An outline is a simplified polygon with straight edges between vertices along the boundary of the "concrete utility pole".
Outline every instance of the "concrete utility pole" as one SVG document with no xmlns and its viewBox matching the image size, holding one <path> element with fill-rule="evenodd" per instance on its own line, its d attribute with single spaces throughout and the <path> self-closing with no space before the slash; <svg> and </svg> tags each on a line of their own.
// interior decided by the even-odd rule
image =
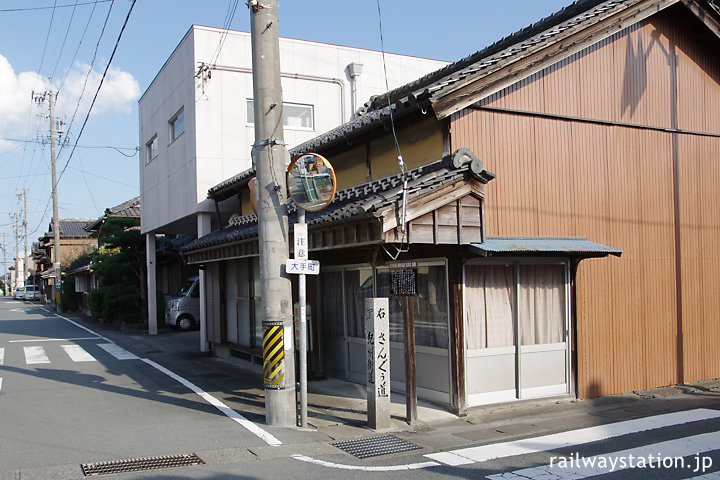
<svg viewBox="0 0 720 480">
<path fill-rule="evenodd" d="M 4 296 L 8 296 L 8 290 L 9 288 L 7 274 L 7 267 L 6 244 L 6 235 L 4 231 L 2 234 L 3 263 L 4 265 L 4 273 L 3 277 L 4 285 Z"/>
<path fill-rule="evenodd" d="M 62 304 L 61 299 L 60 278 L 60 232 L 58 206 L 55 142 L 56 132 L 56 120 L 54 116 L 54 103 L 57 93 L 48 90 L 40 94 L 33 92 L 32 99 L 39 104 L 48 99 L 49 105 L 50 135 L 51 159 L 51 171 L 53 210 L 53 225 L 54 241 L 52 251 L 52 259 L 53 267 L 57 272 L 57 278 L 53 281 L 52 292 L 53 302 L 57 301 L 56 308 L 60 312 Z"/>
<path fill-rule="evenodd" d="M 293 327 L 293 315 L 291 283 L 289 277 L 285 272 L 284 263 L 289 257 L 286 175 L 286 167 L 289 159 L 284 139 L 277 8 L 277 0 L 250 0 L 253 80 L 255 138 L 252 155 L 257 175 L 258 228 L 262 300 L 264 308 L 263 329 L 263 351 L 266 421 L 268 425 L 289 427 L 297 425 Z"/>
<path fill-rule="evenodd" d="M 53 301 L 56 302 L 56 310 L 62 311 L 61 305 L 62 305 L 60 282 L 60 264 L 61 260 L 60 251 L 60 234 L 56 170 L 55 133 L 54 104 L 55 95 L 51 92 L 48 96 L 49 100 L 50 134 L 51 158 L 52 197 L 53 203 L 53 224 L 54 242 L 52 252 L 52 257 L 53 266 L 56 268 L 57 276 L 53 282 Z"/>
<path fill-rule="evenodd" d="M 12 213 L 11 215 L 13 219 L 13 229 L 15 233 L 15 257 L 14 261 L 15 269 L 15 277 L 13 287 L 16 288 L 19 286 L 19 274 L 20 276 L 18 259 L 19 255 L 19 241 L 18 237 L 19 235 L 18 220 L 18 216 L 16 213 Z"/>
<path fill-rule="evenodd" d="M 24 248 L 22 257 L 23 273 L 23 279 L 27 279 L 28 273 L 27 264 L 28 246 L 27 223 L 27 201 L 26 194 L 28 188 L 24 187 L 22 193 L 17 193 L 18 197 L 22 197 L 24 202 L 23 211 L 23 228 Z"/>
</svg>

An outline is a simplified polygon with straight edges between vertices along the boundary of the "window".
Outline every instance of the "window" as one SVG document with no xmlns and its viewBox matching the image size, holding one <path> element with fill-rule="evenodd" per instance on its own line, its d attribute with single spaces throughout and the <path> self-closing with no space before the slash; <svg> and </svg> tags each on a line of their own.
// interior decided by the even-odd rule
<svg viewBox="0 0 720 480">
<path fill-rule="evenodd" d="M 181 109 L 170 121 L 170 144 L 181 135 L 184 131 L 184 109 Z"/>
<path fill-rule="evenodd" d="M 310 130 L 314 130 L 314 107 L 311 105 L 307 105 L 287 103 L 283 103 L 283 126 L 291 129 Z M 247 99 L 247 120 L 249 124 L 254 124 L 254 101 L 251 99 Z"/>
<path fill-rule="evenodd" d="M 158 154 L 158 138 L 156 134 L 146 145 L 146 164 L 149 164 Z"/>
</svg>

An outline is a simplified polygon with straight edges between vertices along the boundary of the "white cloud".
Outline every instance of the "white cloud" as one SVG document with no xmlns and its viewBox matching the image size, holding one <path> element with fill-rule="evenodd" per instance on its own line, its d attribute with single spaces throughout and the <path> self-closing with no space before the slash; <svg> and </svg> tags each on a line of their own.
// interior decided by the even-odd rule
<svg viewBox="0 0 720 480">
<path fill-rule="evenodd" d="M 0 55 L 0 138 L 34 139 L 37 133 L 42 133 L 42 126 L 46 121 L 40 122 L 40 113 L 47 115 L 47 103 L 41 109 L 30 100 L 32 92 L 43 92 L 50 88 L 54 90 L 60 89 L 57 99 L 55 112 L 56 116 L 66 116 L 68 123 L 77 109 L 73 128 L 78 128 L 88 111 L 102 76 L 102 70 L 90 69 L 89 65 L 79 65 L 70 70 L 61 86 L 59 78 L 51 87 L 49 80 L 33 72 L 16 73 L 6 57 Z M 92 111 L 92 115 L 125 116 L 131 114 L 140 94 L 139 84 L 132 74 L 111 67 L 108 71 L 101 90 Z M 0 149 L 7 147 L 7 142 L 0 141 Z"/>
<path fill-rule="evenodd" d="M 93 108 L 93 115 L 127 115 L 131 113 L 140 95 L 140 90 L 138 82 L 130 73 L 111 67 L 108 71 L 101 90 Z M 90 65 L 80 65 L 69 72 L 62 87 L 62 94 L 58 99 L 58 108 L 65 110 L 67 115 L 71 115 L 77 107 L 78 98 L 82 95 L 79 112 L 85 113 L 90 106 L 102 76 L 102 71 L 93 70 L 88 77 Z"/>
</svg>

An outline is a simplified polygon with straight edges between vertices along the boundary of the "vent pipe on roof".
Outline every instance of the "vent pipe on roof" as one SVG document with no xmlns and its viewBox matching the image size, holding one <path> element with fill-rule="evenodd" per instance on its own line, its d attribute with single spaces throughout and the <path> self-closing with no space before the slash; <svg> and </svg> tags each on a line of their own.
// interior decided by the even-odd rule
<svg viewBox="0 0 720 480">
<path fill-rule="evenodd" d="M 361 74 L 363 69 L 363 64 L 353 62 L 347 65 L 347 70 L 350 77 L 351 90 L 352 114 L 353 118 L 357 118 L 359 109 L 358 105 L 358 101 L 357 86 L 358 78 Z"/>
</svg>

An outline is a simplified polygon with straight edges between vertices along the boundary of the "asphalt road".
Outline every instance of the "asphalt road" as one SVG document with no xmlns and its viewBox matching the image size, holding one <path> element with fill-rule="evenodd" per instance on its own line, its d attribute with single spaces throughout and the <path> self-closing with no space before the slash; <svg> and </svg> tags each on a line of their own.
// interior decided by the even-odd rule
<svg viewBox="0 0 720 480">
<path fill-rule="evenodd" d="M 337 448 L 332 437 L 318 430 L 274 429 L 263 425 L 247 392 L 231 388 L 239 383 L 241 373 L 226 371 L 228 378 L 210 372 L 214 359 L 204 358 L 181 365 L 179 359 L 154 351 L 142 336 L 102 334 L 35 304 L 2 298 L 0 302 L 0 479 L 63 479 L 84 478 L 81 466 L 100 462 L 196 453 L 205 464 L 100 476 L 115 479 L 227 479 L 342 478 L 346 480 L 375 478 L 527 480 L 564 478 L 720 480 L 720 404 L 717 393 L 709 392 L 699 403 L 686 401 L 683 408 L 672 408 L 669 401 L 639 414 L 620 409 L 617 419 L 577 415 L 565 422 L 561 410 L 547 412 L 558 424 L 548 426 L 552 434 L 527 432 L 507 440 L 490 441 L 482 436 L 487 426 L 466 421 L 465 426 L 397 435 L 417 444 L 418 449 L 361 459 Z M 171 342 L 173 333 L 167 333 L 162 342 Z"/>
</svg>

